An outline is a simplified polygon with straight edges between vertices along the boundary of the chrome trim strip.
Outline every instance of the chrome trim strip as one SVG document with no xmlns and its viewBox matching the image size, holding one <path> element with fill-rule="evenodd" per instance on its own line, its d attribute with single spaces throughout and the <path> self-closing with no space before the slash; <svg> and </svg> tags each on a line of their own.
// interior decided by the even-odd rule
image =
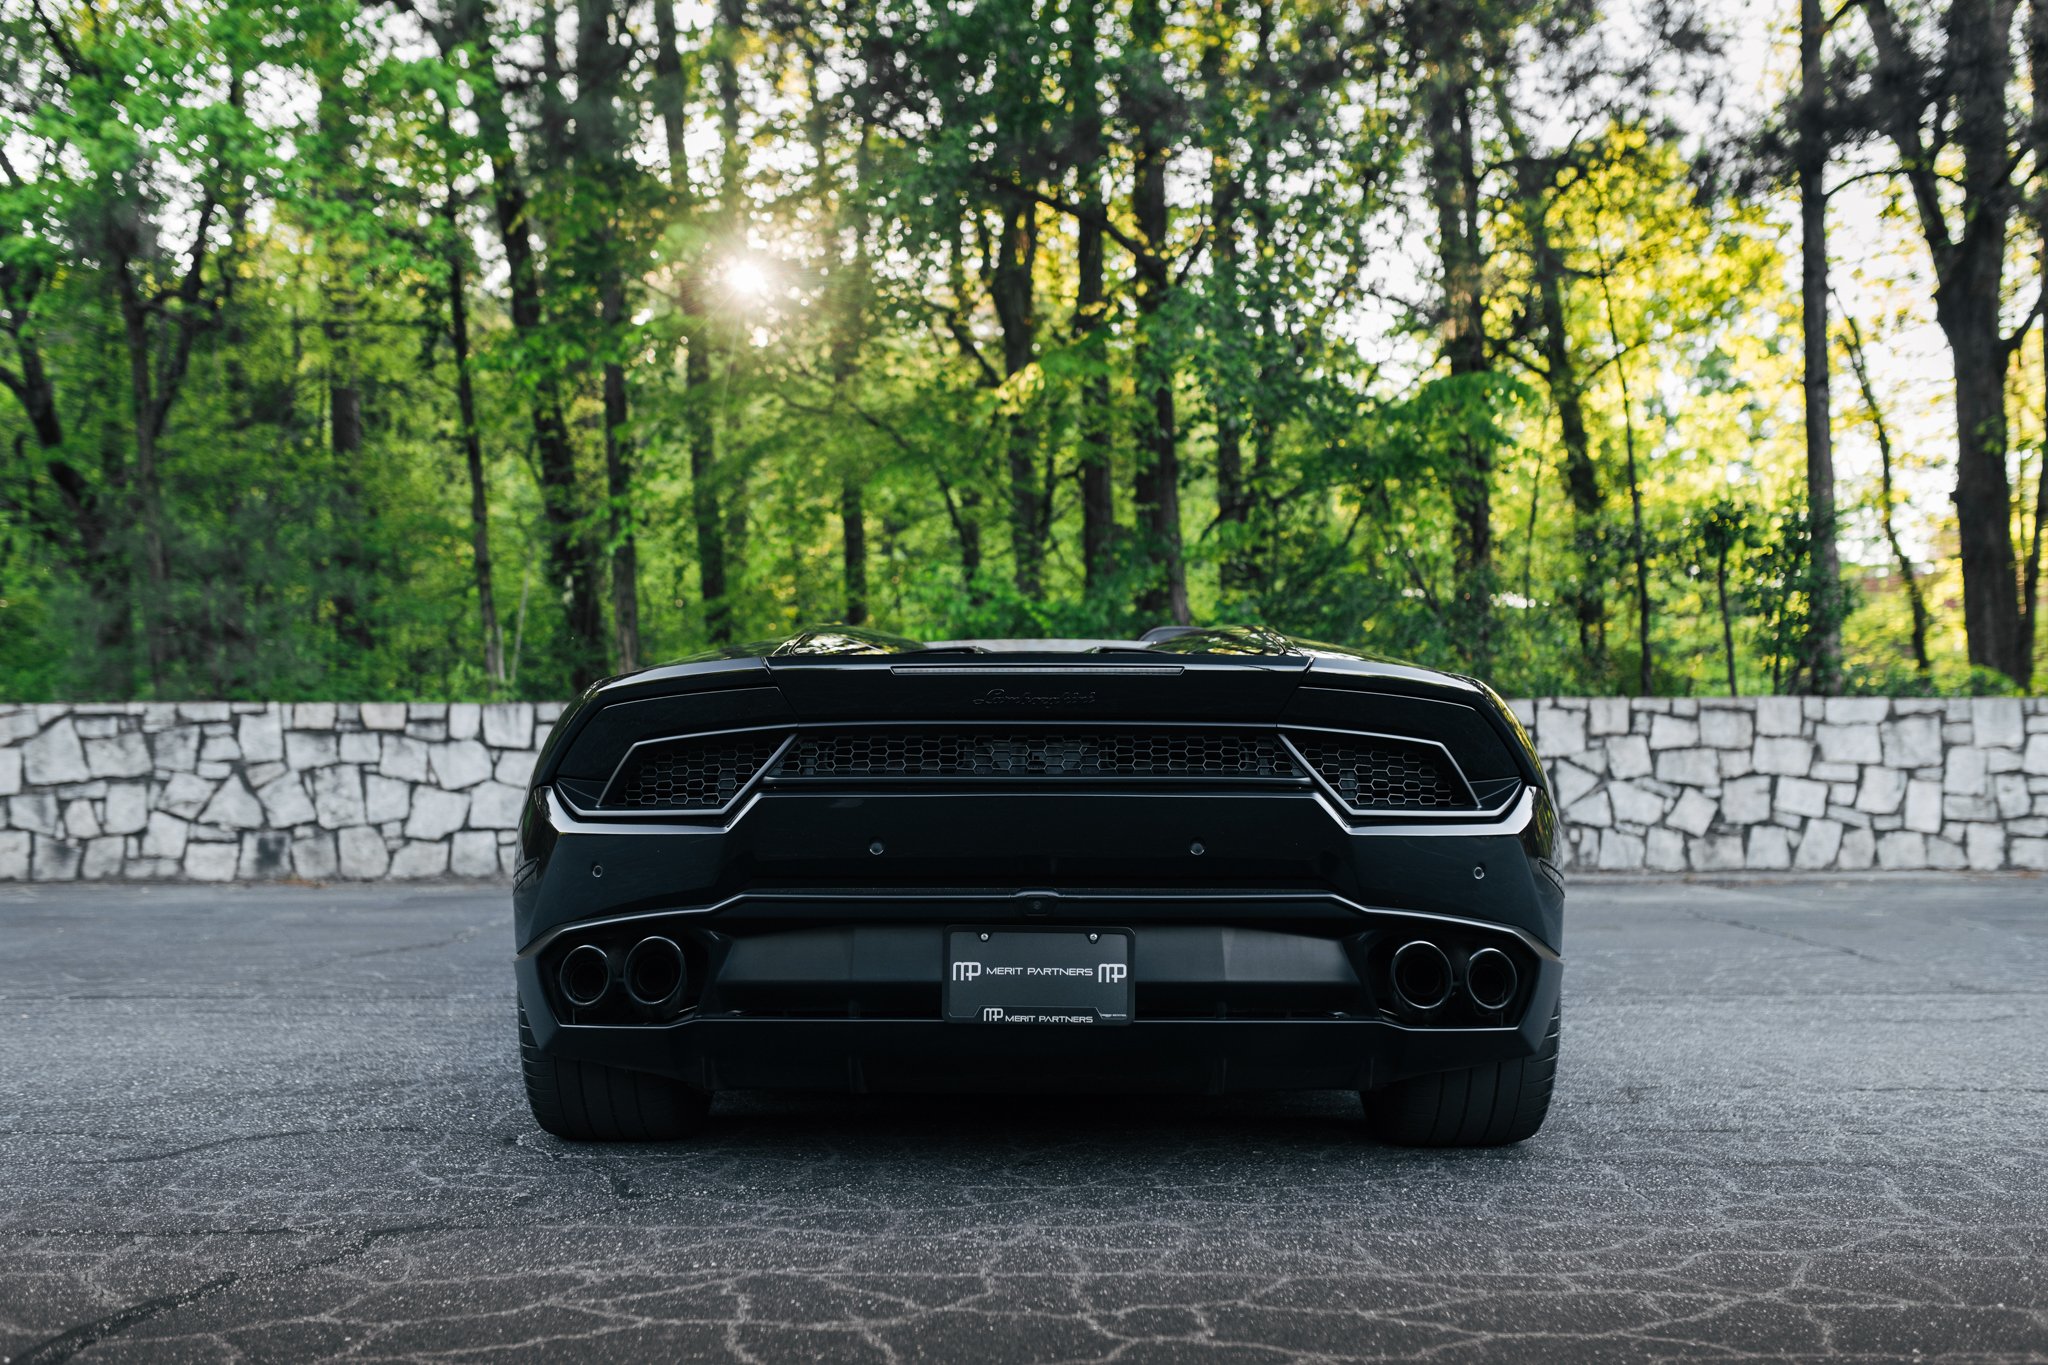
<svg viewBox="0 0 2048 1365">
<path fill-rule="evenodd" d="M 1150 901 L 1175 903 L 1248 901 L 1263 904 L 1336 904 L 1368 918 L 1401 918 L 1511 935 L 1543 959 L 1563 963 L 1563 956 L 1518 926 L 1438 913 L 1366 905 L 1334 893 L 1298 892 L 1259 893 L 1255 892 L 1067 892 L 1038 894 L 1059 900 L 1080 899 L 1096 902 Z M 645 911 L 574 921 L 555 927 L 515 954 L 519 959 L 539 955 L 564 935 L 661 919 L 710 916 L 749 901 L 853 901 L 889 905 L 916 901 L 1014 903 L 1019 893 L 997 892 L 964 895 L 956 892 L 826 891 L 806 893 L 739 892 L 709 905 Z"/>
</svg>

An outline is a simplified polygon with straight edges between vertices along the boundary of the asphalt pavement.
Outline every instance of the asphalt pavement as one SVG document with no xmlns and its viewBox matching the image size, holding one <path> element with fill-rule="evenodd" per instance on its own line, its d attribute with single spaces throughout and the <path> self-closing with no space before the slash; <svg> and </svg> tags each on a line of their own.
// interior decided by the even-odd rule
<svg viewBox="0 0 2048 1365">
<path fill-rule="evenodd" d="M 709 1135 L 685 1146 L 572 1146 L 533 1127 L 516 1078 L 507 896 L 495 887 L 80 887 L 0 889 L 0 1356 L 13 1361 L 390 1359 L 1272 1362 L 1379 1359 L 1595 1362 L 1695 1359 L 2048 1361 L 2048 879 L 1888 875 L 1850 880 L 1578 881 L 1570 898 L 1561 1079 L 1548 1126 L 1519 1148 L 1423 1153 L 1374 1145 L 1362 1133 L 1355 1096 L 1000 1101 L 873 1097 L 719 1097 Z"/>
</svg>

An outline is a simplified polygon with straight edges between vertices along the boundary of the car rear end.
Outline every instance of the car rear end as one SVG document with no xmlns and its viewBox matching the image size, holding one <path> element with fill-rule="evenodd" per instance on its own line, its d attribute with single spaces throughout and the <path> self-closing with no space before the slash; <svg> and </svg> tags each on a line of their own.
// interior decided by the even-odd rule
<svg viewBox="0 0 2048 1365">
<path fill-rule="evenodd" d="M 1555 821 L 1541 772 L 1511 713 L 1475 682 L 1250 632 L 1186 632 L 1147 642 L 982 642 L 926 647 L 843 633 L 633 675 L 596 688 L 562 718 L 543 755 L 524 820 L 516 897 L 519 994 L 533 1059 L 663 1078 L 696 1094 L 735 1089 L 1224 1091 L 1336 1087 L 1383 1095 L 1406 1080 L 1536 1056 L 1554 1042 L 1563 887 L 1549 861 Z"/>
</svg>

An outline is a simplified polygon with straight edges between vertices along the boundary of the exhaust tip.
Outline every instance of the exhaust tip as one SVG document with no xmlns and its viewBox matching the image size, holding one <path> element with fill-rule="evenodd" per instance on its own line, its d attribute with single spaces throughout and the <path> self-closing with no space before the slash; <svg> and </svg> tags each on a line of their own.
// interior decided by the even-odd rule
<svg viewBox="0 0 2048 1365">
<path fill-rule="evenodd" d="M 1451 993 L 1453 977 L 1450 959 L 1439 946 L 1427 940 L 1414 940 L 1403 945 L 1394 952 L 1391 967 L 1393 987 L 1399 1002 L 1413 1011 L 1433 1010 L 1445 1004 Z"/>
<path fill-rule="evenodd" d="M 1494 948 L 1483 948 L 1471 954 L 1466 965 L 1465 983 L 1468 995 L 1478 1008 L 1489 1013 L 1503 1011 L 1514 997 L 1519 983 L 1519 974 L 1512 960 L 1503 952 Z"/>
<path fill-rule="evenodd" d="M 682 950 L 673 940 L 658 936 L 650 936 L 639 941 L 628 954 L 625 963 L 624 978 L 627 994 L 635 1004 L 648 1008 L 659 1008 L 673 1004 L 682 994 L 687 974 Z"/>
<path fill-rule="evenodd" d="M 558 971 L 558 983 L 564 997 L 576 1008 L 588 1008 L 600 1002 L 610 988 L 611 966 L 609 956 L 595 945 L 585 944 L 572 949 L 564 958 Z"/>
</svg>

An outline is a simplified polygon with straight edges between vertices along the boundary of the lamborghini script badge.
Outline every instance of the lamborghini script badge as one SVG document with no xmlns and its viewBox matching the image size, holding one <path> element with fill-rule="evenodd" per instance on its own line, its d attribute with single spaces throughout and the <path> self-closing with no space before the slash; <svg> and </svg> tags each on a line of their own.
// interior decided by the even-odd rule
<svg viewBox="0 0 2048 1365">
<path fill-rule="evenodd" d="M 1093 691 L 1069 691 L 1053 693 L 1021 692 L 996 686 L 974 701 L 976 706 L 996 706 L 1000 705 L 1050 708 L 1093 704 L 1097 698 Z"/>
</svg>

